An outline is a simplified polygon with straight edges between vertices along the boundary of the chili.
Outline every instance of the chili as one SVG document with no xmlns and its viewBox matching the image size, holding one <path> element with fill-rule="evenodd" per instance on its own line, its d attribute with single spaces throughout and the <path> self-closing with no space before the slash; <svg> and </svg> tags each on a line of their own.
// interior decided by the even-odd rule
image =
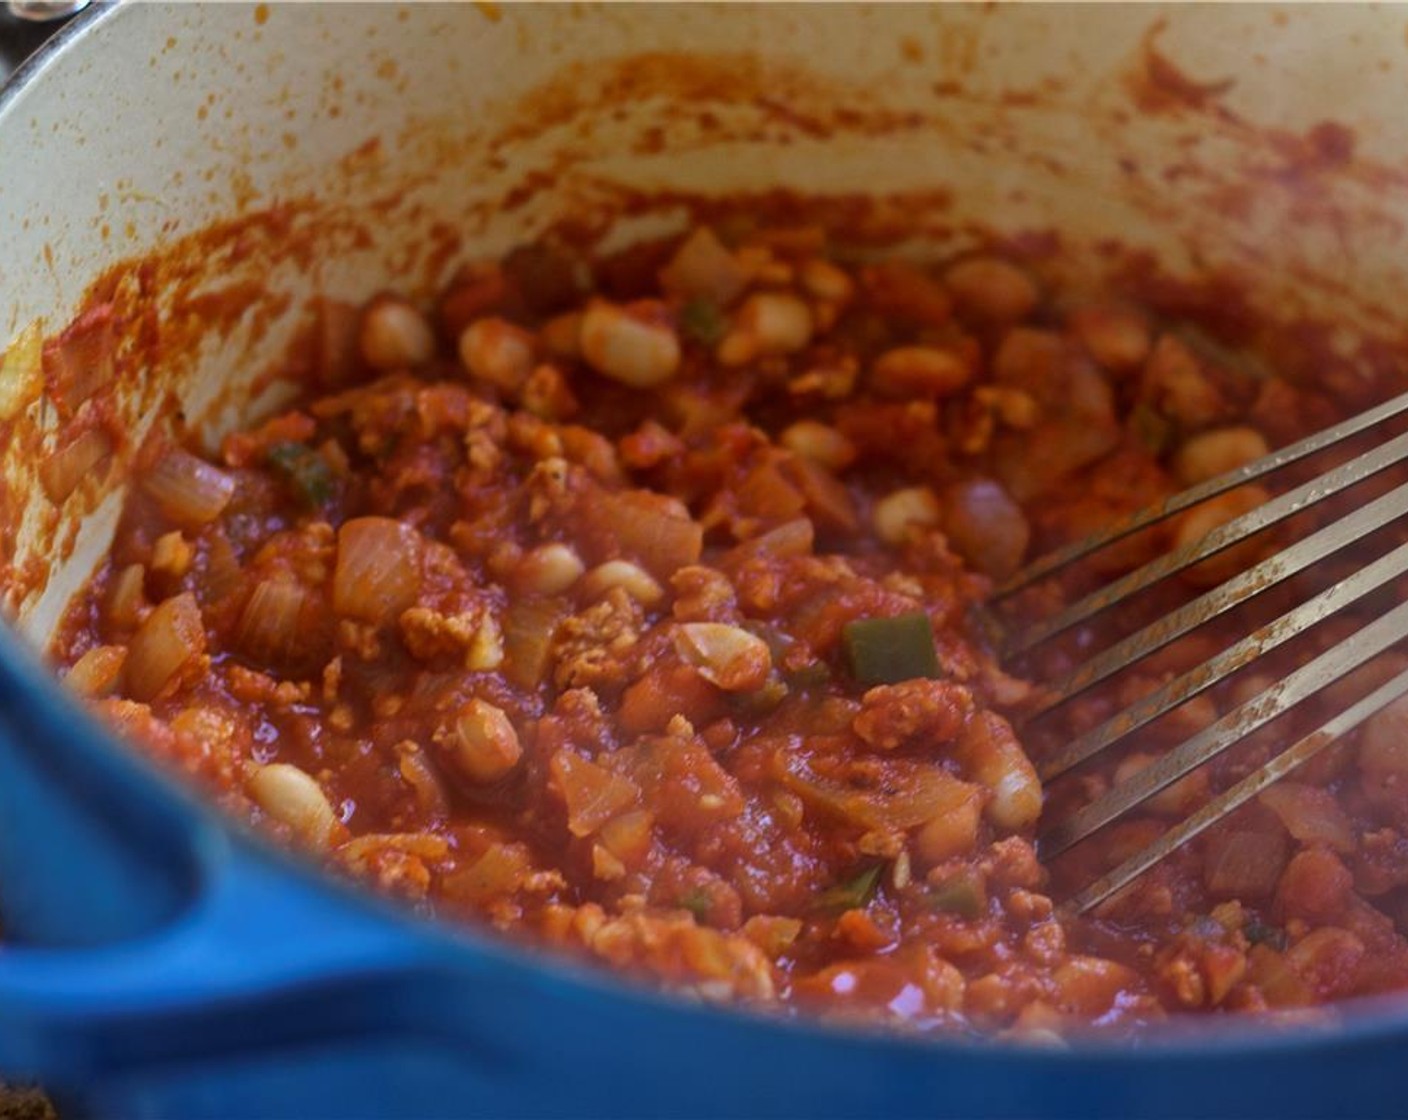
<svg viewBox="0 0 1408 1120">
<path fill-rule="evenodd" d="M 988 253 L 933 267 L 828 255 L 822 231 L 757 231 L 745 223 L 727 241 L 703 226 L 662 251 L 609 262 L 609 299 L 587 260 L 548 244 L 475 266 L 442 295 L 443 321 L 389 293 L 319 324 L 347 365 L 290 410 L 229 437 L 214 458 L 153 440 L 108 562 L 71 613 L 58 651 L 70 684 L 144 747 L 213 789 L 224 804 L 348 873 L 446 918 L 472 920 L 702 997 L 945 1028 L 1041 1037 L 1072 1029 L 1133 1029 L 1178 1011 L 1255 1011 L 1317 1003 L 1408 983 L 1408 948 L 1398 927 L 1408 909 L 1408 715 L 1390 709 L 1331 763 L 1288 781 L 1080 923 L 1060 915 L 1032 840 L 1038 814 L 1088 800 L 1218 714 L 1238 684 L 1191 701 L 1126 759 L 1095 765 L 1046 792 L 1017 730 L 1041 689 L 995 659 L 981 603 L 1023 560 L 1314 426 L 1325 410 L 1315 388 L 1257 375 L 1139 307 L 1060 293 L 1017 262 Z M 1108 867 L 1232 775 L 1233 763 L 1186 779 L 1072 858 L 1088 874 Z M 1074 733 L 1201 657 L 1218 638 L 1195 634 L 1105 697 L 1083 697 L 1053 734 Z M 1103 563 L 1127 568 L 1165 543 L 1146 533 Z M 1214 524 L 1247 501 L 1235 493 L 1188 514 Z M 1070 664 L 1061 651 L 1022 670 L 1039 679 Z M 1021 612 L 1074 589 L 1036 589 Z"/>
</svg>

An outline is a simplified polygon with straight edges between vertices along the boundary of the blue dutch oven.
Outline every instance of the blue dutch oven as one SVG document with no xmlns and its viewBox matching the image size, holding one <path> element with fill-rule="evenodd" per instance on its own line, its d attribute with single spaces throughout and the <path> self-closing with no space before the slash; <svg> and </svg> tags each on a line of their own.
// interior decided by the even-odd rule
<svg viewBox="0 0 1408 1120">
<path fill-rule="evenodd" d="M 403 176 L 407 239 L 453 204 L 472 241 L 492 253 L 547 216 L 491 201 L 556 151 L 553 129 L 627 90 L 646 127 L 693 99 L 740 126 L 738 146 L 685 138 L 664 153 L 626 144 L 623 167 L 583 149 L 629 121 L 574 136 L 544 195 L 612 177 L 662 190 L 750 189 L 764 182 L 835 191 L 940 187 L 1002 210 L 1016 228 L 1042 220 L 1080 239 L 1127 202 L 1121 234 L 1158 251 L 1186 244 L 1198 199 L 1168 184 L 1159 215 L 1135 221 L 1140 194 L 1099 193 L 1197 118 L 1131 117 L 1124 84 L 1156 33 L 1214 68 L 1243 58 L 1242 42 L 1299 44 L 1294 73 L 1242 72 L 1239 112 L 1290 127 L 1323 111 L 1308 84 L 1357 71 L 1349 40 L 1386 41 L 1389 17 L 1367 9 L 1232 10 L 645 7 L 622 8 L 147 5 L 91 11 L 64 29 L 0 93 L 0 342 L 36 318 L 61 325 L 100 268 L 223 217 L 306 195 L 350 207 Z M 337 883 L 247 834 L 120 745 L 68 698 L 35 654 L 57 614 L 56 575 L 47 591 L 12 588 L 0 655 L 0 1076 L 42 1079 L 70 1117 L 774 1116 L 1400 1116 L 1407 1110 L 1408 1005 L 1386 1003 L 1298 1029 L 1210 1021 L 1126 1045 L 1074 1042 L 1064 1050 L 870 1033 L 685 1004 L 469 931 L 443 928 Z M 396 274 L 428 267 L 371 240 L 334 246 L 317 290 L 361 298 Z M 906 127 L 868 134 L 787 135 L 800 111 L 824 116 L 828 87 L 851 107 L 879 93 L 916 114 Z M 1404 127 L 1381 115 L 1394 73 L 1341 93 L 1338 108 L 1408 153 Z M 1051 179 L 1048 164 L 1001 155 L 1003 136 L 1083 167 L 1081 182 Z M 1215 254 L 1252 253 L 1235 216 L 1205 214 Z M 1403 285 L 1391 244 L 1362 263 L 1366 291 Z M 289 335 L 269 327 L 227 342 L 277 355 Z M 714 84 L 678 81 L 688 53 L 714 60 Z M 450 176 L 443 161 L 491 151 L 497 162 Z M 1021 76 L 1053 99 L 1000 102 Z M 794 113 L 777 114 L 749 83 L 765 82 Z M 434 144 L 430 124 L 448 119 L 454 142 Z M 29 546 L 19 525 L 4 527 L 20 555 Z M 988 135 L 998 154 L 960 140 Z M 271 289 L 288 260 L 268 262 Z M 373 134 L 389 159 L 366 157 Z M 340 178 L 311 170 L 340 160 Z M 1357 203 L 1393 208 L 1392 196 Z"/>
</svg>

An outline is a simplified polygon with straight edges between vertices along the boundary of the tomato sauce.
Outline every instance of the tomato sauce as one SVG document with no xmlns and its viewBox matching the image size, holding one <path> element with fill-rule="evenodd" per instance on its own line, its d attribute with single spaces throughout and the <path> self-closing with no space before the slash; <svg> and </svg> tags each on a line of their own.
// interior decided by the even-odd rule
<svg viewBox="0 0 1408 1120">
<path fill-rule="evenodd" d="M 1323 424 L 1328 402 L 1305 384 L 1256 374 L 1182 326 L 1122 299 L 1070 300 L 998 254 L 927 265 L 846 257 L 820 227 L 754 227 L 743 221 L 594 261 L 550 242 L 464 269 L 429 311 L 389 292 L 360 308 L 321 307 L 318 392 L 225 442 L 214 461 L 158 440 L 146 446 L 110 559 L 70 614 L 59 647 L 69 684 L 146 749 L 206 785 L 224 806 L 427 913 L 479 923 L 701 998 L 932 1029 L 1042 1038 L 1082 1029 L 1129 1031 L 1179 1012 L 1300 1008 L 1408 982 L 1408 950 L 1397 924 L 1408 884 L 1403 714 L 1390 708 L 1332 760 L 1283 784 L 1082 921 L 1058 911 L 1067 886 L 1110 867 L 1235 774 L 1235 764 L 1193 776 L 1050 871 L 1033 844 L 1039 817 L 1088 801 L 1226 707 L 1222 692 L 1188 703 L 1119 760 L 1097 763 L 1044 791 L 1033 758 L 1218 648 L 1218 634 L 1201 633 L 1025 734 L 1045 680 L 1096 638 L 1090 632 L 1022 667 L 998 664 L 986 602 L 993 587 L 1032 556 Z M 1176 538 L 1230 516 L 1244 492 L 1103 556 L 1087 579 L 1126 569 Z M 1073 593 L 1071 582 L 1033 590 L 1004 623 L 1015 626 Z"/>
</svg>

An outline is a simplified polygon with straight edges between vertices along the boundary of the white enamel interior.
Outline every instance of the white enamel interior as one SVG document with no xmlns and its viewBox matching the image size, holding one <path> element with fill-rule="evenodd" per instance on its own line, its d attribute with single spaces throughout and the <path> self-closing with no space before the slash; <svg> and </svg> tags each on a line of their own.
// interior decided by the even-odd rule
<svg viewBox="0 0 1408 1120">
<path fill-rule="evenodd" d="M 1408 168 L 1408 13 L 1391 6 L 925 5 L 283 5 L 125 4 L 69 43 L 0 112 L 0 346 L 35 319 L 56 330 L 76 311 L 87 283 L 113 262 L 151 251 L 209 222 L 315 195 L 345 214 L 394 194 L 400 202 L 367 226 L 368 242 L 328 238 L 311 273 L 269 251 L 211 269 L 211 289 L 252 278 L 293 299 L 290 311 L 256 332 L 252 322 L 165 377 L 176 380 L 188 414 L 213 433 L 245 410 L 238 389 L 219 415 L 207 415 L 217 387 L 246 385 L 284 352 L 301 304 L 315 291 L 356 300 L 392 284 L 425 295 L 454 263 L 415 252 L 438 222 L 465 233 L 462 257 L 497 253 L 572 209 L 609 198 L 611 183 L 711 194 L 783 186 L 810 193 L 951 189 L 945 225 L 1064 231 L 1073 273 L 1095 269 L 1090 248 L 1107 235 L 1154 250 L 1174 271 L 1229 264 L 1244 269 L 1267 304 L 1316 307 L 1343 316 L 1348 328 L 1384 326 L 1408 277 L 1404 232 L 1408 192 L 1385 179 L 1385 170 Z M 40 494 L 4 536 L 52 575 L 0 591 L 20 630 L 42 646 L 67 599 L 108 543 L 117 496 L 81 488 L 57 511 Z M 1143 114 L 1133 97 L 1151 33 L 1160 53 L 1197 82 L 1234 81 L 1210 111 Z M 1328 118 L 1354 129 L 1356 159 L 1345 168 L 1293 173 L 1268 127 L 1296 138 Z M 924 125 L 883 134 L 817 135 L 808 118 L 839 106 L 922 116 Z M 526 110 L 521 99 L 553 79 L 587 108 L 555 120 Z M 711 83 L 678 83 L 678 53 L 726 57 Z M 680 122 L 679 97 L 725 121 L 724 140 Z M 486 215 L 484 204 L 542 172 L 526 205 Z M 628 57 L 645 55 L 629 97 L 611 102 L 612 77 Z M 1254 183 L 1250 206 L 1221 206 L 1215 185 Z M 33 465 L 0 448 L 0 472 L 21 485 Z M 154 421 L 149 403 L 134 391 L 128 420 L 135 432 Z M 521 132 L 488 159 L 488 141 L 516 122 Z M 26 420 L 48 426 L 52 410 L 37 402 Z M 654 125 L 665 128 L 663 150 L 642 141 Z M 346 159 L 374 136 L 382 148 Z"/>
</svg>

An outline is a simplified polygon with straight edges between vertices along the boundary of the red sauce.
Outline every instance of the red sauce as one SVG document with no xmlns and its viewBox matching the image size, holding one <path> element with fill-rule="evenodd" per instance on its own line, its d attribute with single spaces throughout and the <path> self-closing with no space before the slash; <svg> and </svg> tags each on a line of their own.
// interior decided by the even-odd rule
<svg viewBox="0 0 1408 1120">
<path fill-rule="evenodd" d="M 698 995 L 939 1029 L 1034 1034 L 1086 1028 L 1129 1030 L 1176 1012 L 1299 1007 L 1404 984 L 1408 950 L 1395 924 L 1408 875 L 1392 720 L 1180 853 L 1086 922 L 1061 918 L 1052 898 L 1148 839 L 1234 769 L 1193 780 L 1048 874 L 1032 842 L 1039 813 L 1087 802 L 1111 782 L 1113 762 L 1043 792 L 1019 729 L 1040 690 L 997 664 L 980 610 L 993 585 L 1031 556 L 1178 489 L 1220 456 L 1246 457 L 1318 427 L 1327 401 L 1292 380 L 1261 378 L 1154 312 L 1113 301 L 1072 304 L 1003 257 L 968 258 L 940 267 L 846 262 L 820 228 L 717 223 L 718 229 L 593 263 L 550 243 L 460 273 L 431 316 L 393 295 L 356 309 L 324 304 L 317 339 L 297 360 L 322 387 L 290 411 L 228 438 L 214 463 L 159 442 L 147 446 L 110 560 L 71 615 L 60 644 L 69 682 L 146 748 L 208 785 L 227 806 L 430 913 L 478 922 Z M 1085 699 L 1040 729 L 1057 741 L 1200 659 L 1219 637 L 1199 633 L 1101 699 Z M 1138 748 L 1156 754 L 1229 701 L 1219 693 L 1189 705 Z M 1105 563 L 1125 568 L 1166 542 L 1148 536 Z M 1070 586 L 1037 590 L 1020 609 L 1043 610 Z M 1043 677 L 1072 655 L 1059 649 L 1028 669 Z"/>
</svg>

